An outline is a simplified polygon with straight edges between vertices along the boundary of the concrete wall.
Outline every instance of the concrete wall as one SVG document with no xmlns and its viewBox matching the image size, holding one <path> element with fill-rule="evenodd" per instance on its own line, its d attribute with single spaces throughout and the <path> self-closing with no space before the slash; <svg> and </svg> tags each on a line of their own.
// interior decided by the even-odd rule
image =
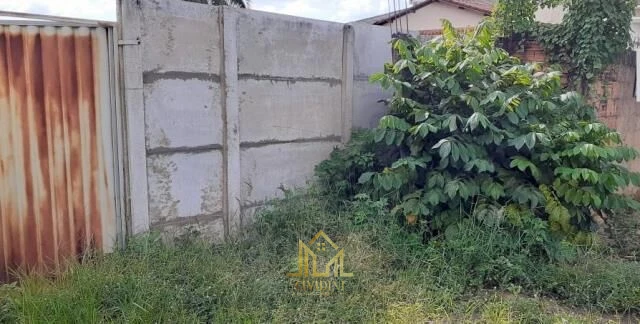
<svg viewBox="0 0 640 324">
<path fill-rule="evenodd" d="M 241 210 L 248 218 L 252 212 L 251 207 L 259 205 L 265 200 L 281 193 L 280 185 L 289 188 L 303 186 L 313 172 L 314 165 L 328 156 L 333 147 L 349 137 L 349 130 L 343 131 L 343 110 L 352 108 L 342 105 L 342 91 L 347 82 L 343 78 L 344 26 L 336 23 L 322 22 L 251 11 L 229 10 L 224 16 L 237 16 L 234 29 L 237 39 L 238 91 L 239 101 Z"/>
<path fill-rule="evenodd" d="M 127 115 L 131 210 L 130 221 L 131 233 L 138 233 L 153 229 L 178 235 L 191 227 L 211 238 L 221 238 L 251 220 L 252 213 L 267 200 L 283 193 L 280 189 L 304 186 L 312 177 L 314 166 L 327 157 L 333 148 L 349 140 L 352 128 L 373 126 L 386 108 L 376 101 L 388 97 L 376 86 L 368 84 L 368 75 L 382 70 L 383 64 L 391 59 L 389 30 L 385 27 L 365 25 L 346 25 L 253 11 L 171 0 L 152 0 L 130 1 L 120 0 L 123 44 L 124 99 Z"/>
<path fill-rule="evenodd" d="M 378 84 L 371 84 L 369 81 L 369 76 L 382 71 L 382 67 L 381 62 L 391 62 L 392 58 L 390 31 L 385 27 L 373 26 L 363 23 L 351 25 L 354 31 L 353 66 L 354 81 L 353 86 L 353 127 L 358 128 L 371 128 L 377 126 L 380 117 L 384 115 L 387 109 L 385 104 L 379 101 L 392 97 L 392 92 L 383 92 Z"/>
</svg>

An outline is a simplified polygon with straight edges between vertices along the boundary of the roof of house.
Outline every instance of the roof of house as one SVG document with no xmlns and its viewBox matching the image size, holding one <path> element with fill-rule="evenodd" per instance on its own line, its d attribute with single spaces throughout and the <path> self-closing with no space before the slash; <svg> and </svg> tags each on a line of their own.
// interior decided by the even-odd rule
<svg viewBox="0 0 640 324">
<path fill-rule="evenodd" d="M 357 21 L 377 25 L 381 25 L 410 13 L 414 13 L 415 11 L 435 2 L 449 3 L 449 4 L 457 6 L 463 9 L 468 9 L 477 11 L 484 15 L 490 15 L 493 9 L 495 0 L 426 0 L 416 4 L 408 8 L 392 13 L 382 14 Z"/>
</svg>

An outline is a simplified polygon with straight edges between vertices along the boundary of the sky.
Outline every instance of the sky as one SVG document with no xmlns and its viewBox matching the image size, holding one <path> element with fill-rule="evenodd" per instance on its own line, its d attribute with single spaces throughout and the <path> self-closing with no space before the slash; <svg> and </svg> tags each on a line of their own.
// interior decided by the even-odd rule
<svg viewBox="0 0 640 324">
<path fill-rule="evenodd" d="M 251 0 L 252 9 L 330 21 L 349 22 L 388 12 L 388 2 L 394 0 Z M 115 0 L 0 0 L 0 10 L 23 12 L 90 19 L 101 20 L 116 20 Z M 405 3 L 401 0 L 395 0 L 400 2 Z"/>
</svg>

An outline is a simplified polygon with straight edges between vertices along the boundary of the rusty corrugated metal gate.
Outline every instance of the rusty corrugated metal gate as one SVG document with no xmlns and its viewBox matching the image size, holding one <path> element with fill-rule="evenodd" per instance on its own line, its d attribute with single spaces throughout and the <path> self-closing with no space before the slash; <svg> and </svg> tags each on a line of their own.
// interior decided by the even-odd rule
<svg viewBox="0 0 640 324">
<path fill-rule="evenodd" d="M 114 163 L 112 135 L 112 96 L 110 86 L 109 47 L 106 27 L 78 27 L 2 25 L 0 21 L 0 281 L 10 278 L 12 270 L 31 271 L 46 271 L 55 269 L 90 249 L 110 250 L 115 243 L 117 229 L 114 190 Z"/>
</svg>

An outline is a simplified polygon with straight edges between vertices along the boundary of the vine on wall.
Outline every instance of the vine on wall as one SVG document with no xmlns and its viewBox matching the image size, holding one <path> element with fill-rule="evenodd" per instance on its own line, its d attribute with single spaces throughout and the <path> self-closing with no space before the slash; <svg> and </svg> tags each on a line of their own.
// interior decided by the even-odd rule
<svg viewBox="0 0 640 324">
<path fill-rule="evenodd" d="M 590 84 L 629 47 L 631 41 L 630 26 L 636 4 L 636 0 L 499 0 L 494 15 L 497 24 L 503 36 L 512 39 L 523 40 L 530 38 L 537 39 L 545 50 L 550 63 L 561 64 L 568 73 L 569 80 L 572 87 L 586 93 Z M 535 22 L 535 13 L 538 8 L 558 6 L 563 5 L 565 13 L 561 24 L 540 24 Z"/>
</svg>

